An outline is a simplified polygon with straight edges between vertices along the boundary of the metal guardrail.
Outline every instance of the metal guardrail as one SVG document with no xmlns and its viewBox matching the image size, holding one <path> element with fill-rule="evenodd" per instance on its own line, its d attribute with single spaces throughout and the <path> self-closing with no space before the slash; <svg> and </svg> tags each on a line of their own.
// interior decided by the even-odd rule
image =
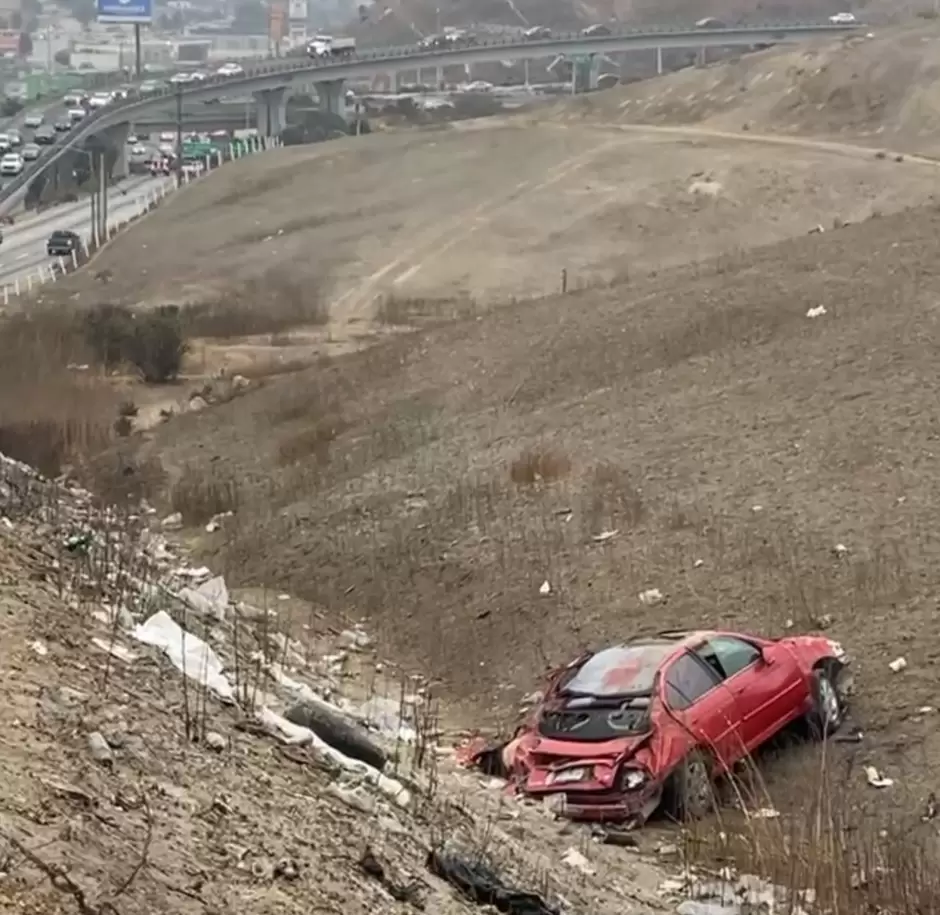
<svg viewBox="0 0 940 915">
<path fill-rule="evenodd" d="M 188 84 L 117 101 L 91 112 L 53 147 L 52 151 L 0 190 L 0 211 L 5 202 L 24 188 L 30 181 L 60 158 L 72 145 L 95 133 L 94 126 L 103 121 L 106 128 L 122 122 L 113 116 L 121 112 L 132 113 L 157 101 L 182 95 L 184 101 L 216 85 L 234 89 L 243 88 L 261 78 L 302 73 L 326 73 L 345 70 L 358 63 L 399 63 L 406 57 L 419 66 L 422 60 L 461 59 L 481 50 L 497 48 L 513 51 L 559 53 L 573 44 L 610 50 L 608 46 L 628 39 L 651 40 L 660 36 L 673 38 L 688 37 L 691 43 L 706 37 L 710 42 L 720 36 L 739 39 L 753 36 L 756 43 L 766 42 L 768 34 L 797 35 L 846 34 L 865 27 L 862 23 L 848 24 L 808 23 L 775 23 L 723 29 L 709 28 L 648 28 L 617 31 L 607 35 L 587 36 L 577 32 L 531 41 L 518 38 L 490 38 L 453 48 L 425 48 L 415 45 L 361 51 L 338 58 L 320 58 L 298 57 L 266 62 L 245 69 L 244 76 L 210 76 L 195 85 Z"/>
</svg>

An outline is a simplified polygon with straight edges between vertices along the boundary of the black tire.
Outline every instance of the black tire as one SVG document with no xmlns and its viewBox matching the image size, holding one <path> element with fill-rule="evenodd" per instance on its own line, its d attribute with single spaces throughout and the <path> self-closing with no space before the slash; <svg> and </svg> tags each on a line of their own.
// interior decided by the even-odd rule
<svg viewBox="0 0 940 915">
<path fill-rule="evenodd" d="M 670 776 L 666 790 L 666 800 L 669 812 L 680 822 L 690 821 L 700 819 L 710 813 L 715 808 L 715 795 L 709 757 L 700 750 L 696 749 L 689 753 Z"/>
<path fill-rule="evenodd" d="M 332 712 L 326 707 L 308 702 L 300 702 L 288 709 L 284 716 L 289 721 L 299 726 L 306 727 L 328 744 L 348 757 L 361 761 L 381 771 L 387 762 L 387 757 L 383 750 L 372 741 L 365 730 L 348 718 Z"/>
<path fill-rule="evenodd" d="M 813 706 L 806 718 L 810 735 L 813 739 L 824 740 L 836 732 L 845 720 L 847 704 L 838 684 L 842 666 L 835 662 L 821 664 L 814 670 L 811 691 Z"/>
</svg>

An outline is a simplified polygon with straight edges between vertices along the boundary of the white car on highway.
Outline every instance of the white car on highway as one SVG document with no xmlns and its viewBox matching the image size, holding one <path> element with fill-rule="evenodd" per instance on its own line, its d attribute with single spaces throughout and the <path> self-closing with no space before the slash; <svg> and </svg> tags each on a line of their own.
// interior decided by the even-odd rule
<svg viewBox="0 0 940 915">
<path fill-rule="evenodd" d="M 237 63 L 233 62 L 227 62 L 220 66 L 216 71 L 217 76 L 227 77 L 242 76 L 245 72 L 243 67 Z"/>
<path fill-rule="evenodd" d="M 38 145 L 34 143 L 28 143 L 22 147 L 22 158 L 27 161 L 32 161 L 36 160 L 41 156 L 42 148 Z"/>
<path fill-rule="evenodd" d="M 25 164 L 24 158 L 19 153 L 7 153 L 0 160 L 0 176 L 14 176 L 18 175 L 24 170 Z"/>
<path fill-rule="evenodd" d="M 24 122 L 24 126 L 29 129 L 34 129 L 42 126 L 44 118 L 42 113 L 34 113 L 26 116 Z"/>
<path fill-rule="evenodd" d="M 113 95 L 109 92 L 98 92 L 91 96 L 88 102 L 89 107 L 95 109 L 103 108 L 113 101 Z"/>
<path fill-rule="evenodd" d="M 179 72 L 169 78 L 169 83 L 176 85 L 181 85 L 188 84 L 194 81 L 194 75 L 189 72 Z"/>
<path fill-rule="evenodd" d="M 832 24 L 853 24 L 857 22 L 855 15 L 850 12 L 840 12 L 829 17 L 829 22 Z"/>
<path fill-rule="evenodd" d="M 68 109 L 68 116 L 72 122 L 76 123 L 84 118 L 88 112 L 82 107 L 77 107 Z"/>
</svg>

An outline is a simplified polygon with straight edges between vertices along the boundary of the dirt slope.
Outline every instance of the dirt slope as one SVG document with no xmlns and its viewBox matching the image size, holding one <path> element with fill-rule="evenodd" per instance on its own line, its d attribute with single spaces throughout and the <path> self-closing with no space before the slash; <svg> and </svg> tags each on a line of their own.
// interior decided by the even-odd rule
<svg viewBox="0 0 940 915">
<path fill-rule="evenodd" d="M 558 116 L 564 118 L 655 124 L 691 124 L 729 130 L 845 138 L 912 151 L 937 152 L 940 133 L 940 94 L 936 86 L 940 65 L 940 25 L 922 23 L 911 27 L 877 30 L 872 38 L 861 37 L 746 55 L 734 62 L 716 64 L 703 70 L 692 69 L 558 105 Z"/>
</svg>

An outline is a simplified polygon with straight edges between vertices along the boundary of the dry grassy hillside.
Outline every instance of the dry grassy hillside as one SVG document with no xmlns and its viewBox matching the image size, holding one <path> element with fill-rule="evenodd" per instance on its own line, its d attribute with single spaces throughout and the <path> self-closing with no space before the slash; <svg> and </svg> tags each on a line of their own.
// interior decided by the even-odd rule
<svg viewBox="0 0 940 915">
<path fill-rule="evenodd" d="M 935 151 L 940 137 L 940 25 L 923 25 L 893 28 L 876 34 L 800 47 L 773 49 L 701 69 L 692 69 L 557 105 L 561 119 L 654 124 L 693 124 L 714 129 L 854 139 L 915 151 Z"/>
</svg>

